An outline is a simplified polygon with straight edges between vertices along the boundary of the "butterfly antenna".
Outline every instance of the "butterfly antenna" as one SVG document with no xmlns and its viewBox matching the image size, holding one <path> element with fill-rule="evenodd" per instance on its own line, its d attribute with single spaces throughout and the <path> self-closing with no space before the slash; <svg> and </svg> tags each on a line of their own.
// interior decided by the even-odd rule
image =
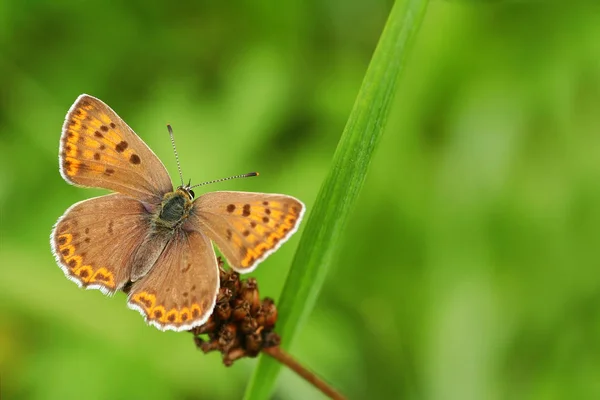
<svg viewBox="0 0 600 400">
<path fill-rule="evenodd" d="M 252 172 L 244 174 L 243 174 L 215 180 L 209 181 L 191 186 L 190 189 L 193 188 L 219 182 L 235 179 L 240 178 L 245 178 L 250 177 L 259 176 L 259 172 Z"/>
<path fill-rule="evenodd" d="M 169 124 L 168 123 L 167 128 L 171 139 L 172 145 L 175 155 L 177 165 L 181 181 L 181 184 L 183 187 L 184 183 L 182 173 L 179 160 L 178 155 L 176 148 L 173 131 L 171 125 Z"/>
</svg>

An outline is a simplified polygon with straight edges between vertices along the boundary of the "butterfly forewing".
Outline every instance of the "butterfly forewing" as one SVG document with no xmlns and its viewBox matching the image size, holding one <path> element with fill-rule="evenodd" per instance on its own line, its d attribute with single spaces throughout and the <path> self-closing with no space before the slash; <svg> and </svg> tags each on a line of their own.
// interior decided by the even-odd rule
<svg viewBox="0 0 600 400">
<path fill-rule="evenodd" d="M 145 318 L 147 322 L 162 330 L 171 330 L 180 331 L 187 330 L 205 323 L 213 310 L 219 285 L 218 265 L 213 247 L 208 238 L 200 232 L 178 229 L 148 275 L 133 284 L 129 295 L 128 306 L 139 311 Z"/>
<path fill-rule="evenodd" d="M 62 132 L 59 159 L 59 166 L 62 176 L 67 182 L 83 186 L 105 188 L 135 197 L 140 200 L 156 204 L 160 202 L 164 193 L 172 191 L 172 184 L 164 165 L 152 151 L 114 111 L 100 100 L 88 95 L 81 95 L 72 106 L 66 117 Z"/>
<path fill-rule="evenodd" d="M 113 293 L 124 285 L 129 280 L 131 257 L 149 230 L 149 216 L 143 205 L 138 201 L 120 194 L 111 194 L 79 202 L 68 209 L 55 225 L 51 238 L 52 248 L 59 265 L 67 277 L 82 286 L 101 290 L 105 293 Z"/>
<path fill-rule="evenodd" d="M 243 273 L 252 271 L 263 260 L 274 251 L 294 233 L 303 215 L 304 205 L 298 200 L 290 196 L 275 194 L 271 194 L 221 191 L 204 194 L 195 200 L 190 216 L 184 226 L 190 229 L 195 229 L 206 233 L 216 244 L 225 257 L 232 268 Z"/>
</svg>

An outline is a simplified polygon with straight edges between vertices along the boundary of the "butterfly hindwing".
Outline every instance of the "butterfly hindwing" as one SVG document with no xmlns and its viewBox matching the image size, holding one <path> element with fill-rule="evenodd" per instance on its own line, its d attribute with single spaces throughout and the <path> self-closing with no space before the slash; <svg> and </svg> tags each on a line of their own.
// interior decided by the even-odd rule
<svg viewBox="0 0 600 400">
<path fill-rule="evenodd" d="M 149 273 L 144 277 L 134 283 L 129 294 L 128 306 L 139 311 L 145 318 L 147 322 L 162 330 L 184 331 L 203 324 L 211 314 L 215 305 L 219 282 L 218 266 L 213 247 L 209 239 L 200 232 L 176 229 L 174 235 Z"/>
<path fill-rule="evenodd" d="M 172 184 L 164 165 L 152 151 L 112 109 L 100 100 L 88 95 L 80 95 L 67 114 L 60 139 L 59 167 L 63 177 L 67 182 L 83 186 L 105 188 L 135 197 L 140 200 L 156 204 L 160 202 L 164 193 L 172 191 Z"/>
<path fill-rule="evenodd" d="M 239 272 L 245 273 L 254 270 L 258 264 L 273 252 L 295 232 L 303 215 L 304 205 L 298 200 L 290 196 L 275 194 L 219 191 L 204 194 L 195 200 L 190 216 L 184 226 L 202 230 L 216 243 L 232 268 Z"/>
<path fill-rule="evenodd" d="M 56 224 L 51 235 L 51 245 L 58 264 L 69 279 L 88 289 L 99 289 L 106 294 L 111 294 L 120 289 L 130 278 L 130 259 L 149 230 L 149 215 L 141 202 L 120 194 L 111 194 L 82 201 L 69 208 Z"/>
</svg>

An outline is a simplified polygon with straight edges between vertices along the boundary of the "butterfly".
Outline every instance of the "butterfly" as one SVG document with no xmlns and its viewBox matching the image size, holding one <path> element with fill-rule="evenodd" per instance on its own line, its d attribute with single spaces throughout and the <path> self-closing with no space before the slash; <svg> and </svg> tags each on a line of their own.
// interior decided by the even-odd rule
<svg viewBox="0 0 600 400">
<path fill-rule="evenodd" d="M 135 132 L 108 106 L 97 98 L 84 94 L 78 97 L 66 115 L 60 140 L 59 171 L 66 182 L 79 186 L 101 188 L 117 192 L 81 201 L 71 206 L 58 220 L 51 233 L 51 246 L 57 262 L 68 279 L 87 289 L 98 289 L 109 296 L 128 285 L 128 308 L 139 311 L 148 323 L 162 330 L 184 331 L 205 323 L 213 311 L 219 287 L 219 269 L 212 241 L 216 244 L 232 269 L 241 273 L 253 271 L 261 261 L 280 247 L 297 229 L 305 209 L 301 201 L 288 195 L 225 191 L 209 192 L 196 198 L 191 186 L 182 184 L 175 189 L 165 167 L 160 160 Z"/>
</svg>

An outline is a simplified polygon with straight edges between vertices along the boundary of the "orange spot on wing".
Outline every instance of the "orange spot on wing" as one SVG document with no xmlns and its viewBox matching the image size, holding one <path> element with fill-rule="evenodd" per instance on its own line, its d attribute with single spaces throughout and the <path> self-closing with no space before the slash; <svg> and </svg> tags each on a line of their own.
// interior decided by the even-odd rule
<svg viewBox="0 0 600 400">
<path fill-rule="evenodd" d="M 83 153 L 83 157 L 87 159 L 92 159 L 94 154 L 94 151 L 90 150 L 84 150 Z"/>
<path fill-rule="evenodd" d="M 66 233 L 65 234 L 59 235 L 57 239 L 57 243 L 59 244 L 59 249 L 62 249 L 69 245 L 72 241 L 73 236 L 71 235 L 73 234 Z"/>
<path fill-rule="evenodd" d="M 163 323 L 165 322 L 166 312 L 165 308 L 162 306 L 155 306 L 149 313 L 148 319 L 152 319 L 157 320 Z"/>
<path fill-rule="evenodd" d="M 99 173 L 103 173 L 105 170 L 105 166 L 101 164 L 93 163 L 88 166 L 88 169 L 91 171 Z"/>
<path fill-rule="evenodd" d="M 75 251 L 75 247 L 71 245 L 60 246 L 60 254 L 64 257 L 62 258 L 67 259 L 73 256 Z"/>
<path fill-rule="evenodd" d="M 75 271 L 82 267 L 82 257 L 77 255 L 72 256 L 64 259 L 67 265 L 71 270 Z"/>
<path fill-rule="evenodd" d="M 69 157 L 76 157 L 77 155 L 77 147 L 75 144 L 71 143 L 67 143 L 65 146 L 65 155 Z"/>
<path fill-rule="evenodd" d="M 65 157 L 65 161 L 63 162 L 63 166 L 67 175 L 72 176 L 76 175 L 79 170 L 81 166 L 81 161 L 77 160 L 76 158 L 70 157 Z"/>
<path fill-rule="evenodd" d="M 69 131 L 76 134 L 77 133 L 80 131 L 82 125 L 81 121 L 78 116 L 73 116 L 69 124 Z"/>
<path fill-rule="evenodd" d="M 269 248 L 268 244 L 262 242 L 252 248 L 248 248 L 241 263 L 242 267 L 247 267 L 251 265 L 259 258 L 263 255 L 265 251 Z"/>
<path fill-rule="evenodd" d="M 97 270 L 93 275 L 89 282 L 90 283 L 98 282 L 103 284 L 112 289 L 116 288 L 115 287 L 115 282 L 113 274 L 105 268 L 103 267 Z"/>
<path fill-rule="evenodd" d="M 141 292 L 132 296 L 132 301 L 143 307 L 147 314 L 150 314 L 150 312 L 153 308 L 156 302 L 156 296 L 152 294 L 145 292 Z"/>
<path fill-rule="evenodd" d="M 74 271 L 73 271 L 75 275 L 79 277 L 81 281 L 87 284 L 90 280 L 92 278 L 93 272 L 93 268 L 89 265 L 84 265 Z"/>
<path fill-rule="evenodd" d="M 89 108 L 79 107 L 75 112 L 74 117 L 75 119 L 80 121 L 84 120 L 87 116 L 88 115 L 87 110 L 89 110 Z"/>
<path fill-rule="evenodd" d="M 259 236 L 263 236 L 266 234 L 267 228 L 265 227 L 261 224 L 257 224 L 255 228 L 254 229 Z"/>
<path fill-rule="evenodd" d="M 165 321 L 163 322 L 171 324 L 172 323 L 176 323 L 180 322 L 179 319 L 179 314 L 177 310 L 173 308 L 168 312 L 167 313 L 165 317 Z"/>
<path fill-rule="evenodd" d="M 106 125 L 109 125 L 111 121 L 110 117 L 108 115 L 104 114 L 100 114 L 99 117 L 102 123 Z"/>
<path fill-rule="evenodd" d="M 273 219 L 277 221 L 281 220 L 284 213 L 282 211 L 276 210 L 272 210 L 270 216 Z"/>
<path fill-rule="evenodd" d="M 105 134 L 107 146 L 111 146 L 112 149 L 114 149 L 114 146 L 122 141 L 122 136 L 113 130 L 110 130 Z"/>
<path fill-rule="evenodd" d="M 260 242 L 248 250 L 241 262 L 241 267 L 248 267 L 253 264 L 256 260 L 264 255 L 268 251 L 274 248 L 280 241 L 288 236 L 295 226 L 297 222 L 296 214 L 295 210 L 290 209 L 290 213 L 287 214 L 281 211 L 276 211 L 269 207 L 270 213 L 265 213 L 266 217 L 258 214 L 250 216 L 251 220 L 258 222 L 254 229 L 256 233 L 257 237 Z M 279 205 L 277 203 L 271 203 L 270 206 L 274 208 Z"/>
<path fill-rule="evenodd" d="M 96 118 L 92 118 L 89 122 L 88 120 L 88 124 L 92 131 L 96 131 L 100 129 L 100 127 L 104 124 L 100 120 Z"/>
<path fill-rule="evenodd" d="M 202 314 L 202 307 L 197 303 L 193 303 L 190 308 L 190 310 L 192 318 L 196 318 Z"/>
<path fill-rule="evenodd" d="M 134 153 L 134 152 L 131 148 L 127 148 L 122 154 L 121 152 L 122 156 L 122 157 L 128 160 L 130 159 L 130 158 Z"/>
<path fill-rule="evenodd" d="M 99 142 L 91 137 L 87 136 L 85 136 L 84 139 L 84 145 L 91 148 L 96 149 L 100 147 L 101 146 L 100 142 Z M 93 151 L 91 156 L 86 156 L 86 158 L 91 158 L 92 155 L 93 157 Z"/>
<path fill-rule="evenodd" d="M 245 268 L 250 266 L 252 264 L 250 263 L 255 261 L 255 257 L 251 257 L 248 255 L 247 255 L 241 263 L 241 266 Z M 249 254 L 251 253 L 247 253 Z"/>
<path fill-rule="evenodd" d="M 74 144 L 75 144 L 78 142 L 79 138 L 79 134 L 77 130 L 75 129 L 69 128 L 68 130 L 67 139 L 67 143 Z"/>
<path fill-rule="evenodd" d="M 168 311 L 167 312 L 164 306 L 160 305 L 155 306 L 150 309 L 146 309 L 147 313 L 147 319 L 154 320 L 166 325 L 175 324 L 180 324 L 185 323 L 200 316 L 201 312 L 201 307 L 197 304 L 193 304 L 190 308 L 186 307 L 179 309 L 173 308 Z M 135 295 L 134 299 L 139 295 Z"/>
<path fill-rule="evenodd" d="M 261 239 L 257 236 L 251 233 L 246 237 L 246 241 L 250 243 L 254 243 L 258 240 L 260 240 Z"/>
<path fill-rule="evenodd" d="M 271 234 L 268 238 L 268 240 L 273 246 L 279 242 L 281 238 L 277 235 L 275 234 Z"/>
<path fill-rule="evenodd" d="M 180 322 L 184 323 L 191 319 L 191 312 L 189 308 L 185 307 L 184 307 L 180 310 L 179 315 Z"/>
</svg>

